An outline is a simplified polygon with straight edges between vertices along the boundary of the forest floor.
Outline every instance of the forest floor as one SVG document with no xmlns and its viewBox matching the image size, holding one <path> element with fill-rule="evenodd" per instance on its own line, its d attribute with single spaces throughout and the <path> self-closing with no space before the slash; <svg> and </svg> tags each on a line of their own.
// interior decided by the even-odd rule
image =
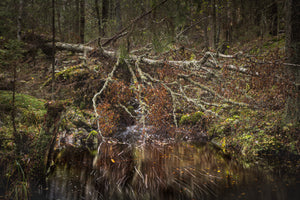
<svg viewBox="0 0 300 200">
<path fill-rule="evenodd" d="M 284 38 L 280 36 L 250 41 L 227 48 L 225 54 L 232 55 L 241 51 L 245 57 L 233 59 L 229 62 L 242 66 L 242 62 L 249 64 L 249 71 L 256 71 L 260 72 L 261 77 L 251 76 L 246 83 L 243 77 L 229 73 L 226 69 L 222 70 L 222 76 L 227 76 L 227 82 L 222 83 L 207 81 L 210 86 L 218 84 L 229 86 L 224 90 L 216 86 L 216 91 L 237 101 L 244 100 L 251 106 L 247 107 L 230 107 L 224 104 L 219 107 L 213 106 L 209 109 L 222 117 L 213 117 L 205 112 L 192 109 L 190 105 L 185 104 L 179 108 L 175 116 L 178 122 L 178 127 L 175 132 L 172 114 L 172 107 L 166 102 L 155 102 L 157 106 L 166 107 L 169 113 L 160 112 L 149 118 L 152 126 L 163 126 L 155 129 L 155 133 L 182 140 L 186 139 L 196 142 L 204 138 L 210 140 L 227 154 L 237 155 L 241 158 L 252 162 L 262 157 L 275 156 L 286 156 L 299 157 L 300 153 L 299 130 L 299 125 L 283 123 L 283 118 L 288 87 L 287 81 L 281 81 L 285 78 L 283 74 L 284 50 Z M 101 88 L 104 84 L 115 63 L 113 59 L 102 56 L 88 55 L 89 59 L 85 65 L 82 53 L 74 53 L 67 51 L 57 51 L 55 96 L 58 100 L 69 101 L 69 105 L 62 121 L 60 137 L 66 137 L 70 135 L 83 143 L 89 139 L 93 142 L 97 136 L 97 127 L 92 105 L 92 98 Z M 26 55 L 18 70 L 16 103 L 17 109 L 17 127 L 27 138 L 29 149 L 30 142 L 37 138 L 43 123 L 43 117 L 46 112 L 44 104 L 51 99 L 51 61 L 39 50 L 34 57 Z M 12 150 L 14 146 L 12 139 L 11 106 L 11 97 L 12 93 L 6 90 L 12 79 L 12 75 L 5 71 L 0 78 L 7 83 L 0 92 L 0 108 L 5 112 L 1 112 L 0 129 L 0 143 L 2 155 Z M 105 124 L 101 127 L 104 131 L 105 135 L 113 137 L 113 131 L 120 132 L 127 126 L 131 126 L 137 123 L 124 111 L 120 111 L 119 107 L 112 107 L 115 92 L 112 87 L 102 98 L 111 99 L 98 106 L 99 111 L 107 115 Z M 202 59 L 203 51 L 187 47 L 178 48 L 165 54 L 154 52 L 152 57 L 177 60 L 193 60 Z M 115 80 L 128 79 L 126 70 L 119 69 Z M 118 82 L 115 87 L 124 91 L 125 95 L 131 93 L 130 87 L 124 87 L 122 82 Z M 139 109 L 138 105 L 126 105 L 127 110 L 132 110 L 132 114 Z M 118 101 L 128 101 L 135 104 L 134 100 L 118 95 Z M 164 81 L 172 78 L 167 76 L 170 71 L 164 72 L 160 67 Z M 160 101 L 169 95 L 159 93 Z M 151 97 L 145 96 L 144 100 L 150 99 L 148 104 L 151 104 Z M 156 119 L 166 122 L 158 123 Z"/>
</svg>

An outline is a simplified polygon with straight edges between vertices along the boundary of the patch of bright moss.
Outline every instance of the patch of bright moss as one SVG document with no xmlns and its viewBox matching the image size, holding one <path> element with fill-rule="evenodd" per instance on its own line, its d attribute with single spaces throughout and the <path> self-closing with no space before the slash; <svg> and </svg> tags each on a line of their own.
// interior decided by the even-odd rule
<svg viewBox="0 0 300 200">
<path fill-rule="evenodd" d="M 299 144 L 293 136 L 300 129 L 290 124 L 282 124 L 281 115 L 281 111 L 263 111 L 247 109 L 239 109 L 238 112 L 229 111 L 228 116 L 218 121 L 210 128 L 209 133 L 210 136 L 218 138 L 226 138 L 226 145 L 224 148 L 229 148 L 235 152 L 246 156 L 248 160 L 255 159 L 258 155 L 271 154 L 279 154 L 282 152 L 289 152 L 298 155 L 297 149 Z"/>
<path fill-rule="evenodd" d="M 36 123 L 41 120 L 44 115 L 46 114 L 46 110 L 44 106 L 44 105 L 46 101 L 41 99 L 38 99 L 32 96 L 24 94 L 16 93 L 15 99 L 15 103 L 16 107 L 21 113 L 21 115 L 20 122 L 25 123 L 30 123 L 28 124 Z M 0 104 L 3 110 L 9 112 L 12 110 L 12 97 L 13 93 L 10 91 L 0 91 Z"/>
<path fill-rule="evenodd" d="M 187 114 L 182 116 L 179 122 L 180 125 L 185 125 L 190 124 L 194 125 L 195 124 L 203 119 L 204 113 L 199 111 L 197 112 L 196 112 L 192 114 Z"/>
<path fill-rule="evenodd" d="M 44 105 L 46 101 L 41 99 L 38 99 L 32 96 L 24 94 L 16 93 L 15 100 L 16 106 L 17 108 L 21 108 L 29 110 L 38 111 L 42 110 L 46 111 Z M 11 109 L 12 107 L 12 97 L 13 93 L 10 91 L 4 91 L 0 90 L 0 103 L 8 109 Z"/>
<path fill-rule="evenodd" d="M 281 37 L 283 38 L 275 38 L 277 37 L 273 38 L 267 41 L 263 44 L 263 47 L 267 49 L 272 48 L 284 48 L 285 44 L 285 38 Z"/>
<path fill-rule="evenodd" d="M 81 65 L 76 65 L 61 71 L 55 74 L 55 79 L 57 79 L 59 77 L 63 77 L 65 79 L 69 79 L 69 78 L 82 72 L 82 70 L 83 64 L 79 64 Z M 52 82 L 52 77 L 51 77 L 43 83 L 43 87 L 47 86 L 48 85 Z"/>
<path fill-rule="evenodd" d="M 134 107 L 130 105 L 130 106 L 127 107 L 128 110 L 131 114 L 136 115 Z"/>
</svg>

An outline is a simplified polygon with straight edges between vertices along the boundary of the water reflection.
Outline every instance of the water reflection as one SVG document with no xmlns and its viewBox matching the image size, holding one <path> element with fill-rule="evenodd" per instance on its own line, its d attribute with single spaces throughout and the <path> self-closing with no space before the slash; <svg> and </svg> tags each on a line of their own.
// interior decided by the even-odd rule
<svg viewBox="0 0 300 200">
<path fill-rule="evenodd" d="M 215 149 L 209 145 L 200 145 L 196 146 L 186 143 L 167 145 L 157 145 L 149 144 L 137 147 L 132 145 L 103 143 L 98 149 L 93 151 L 83 148 L 67 148 L 57 154 L 57 167 L 55 171 L 48 181 L 48 189 L 46 192 L 47 199 L 58 199 L 75 200 L 84 199 L 88 200 L 105 199 L 223 199 L 295 199 L 299 193 L 296 188 L 299 184 L 289 188 L 285 183 L 279 180 L 275 177 L 257 169 L 245 169 L 238 165 L 233 161 L 223 156 Z"/>
</svg>

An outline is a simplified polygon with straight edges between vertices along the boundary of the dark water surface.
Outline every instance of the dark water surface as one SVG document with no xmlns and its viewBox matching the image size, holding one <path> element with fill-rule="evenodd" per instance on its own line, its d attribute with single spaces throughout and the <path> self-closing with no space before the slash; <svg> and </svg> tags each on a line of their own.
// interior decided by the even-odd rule
<svg viewBox="0 0 300 200">
<path fill-rule="evenodd" d="M 56 168 L 52 175 L 48 178 L 46 191 L 35 191 L 32 199 L 64 200 L 129 199 L 145 200 L 155 199 L 159 199 L 163 200 L 167 199 L 188 199 L 192 200 L 205 199 L 215 199 L 219 200 L 236 199 L 263 200 L 296 200 L 300 199 L 300 177 L 298 172 L 293 175 L 289 175 L 282 167 L 280 170 L 270 169 L 263 170 L 255 167 L 251 168 L 239 165 L 234 161 L 227 158 L 209 144 L 195 145 L 184 143 L 179 144 L 149 145 L 136 146 L 121 144 L 114 144 L 104 143 L 96 150 L 90 150 L 86 148 L 67 147 L 56 154 Z"/>
</svg>

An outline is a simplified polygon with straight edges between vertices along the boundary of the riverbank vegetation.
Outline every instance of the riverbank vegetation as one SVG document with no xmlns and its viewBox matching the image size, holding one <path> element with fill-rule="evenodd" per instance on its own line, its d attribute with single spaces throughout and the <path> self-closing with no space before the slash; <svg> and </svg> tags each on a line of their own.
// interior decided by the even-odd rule
<svg viewBox="0 0 300 200">
<path fill-rule="evenodd" d="M 15 1 L 5 0 L 1 3 L 1 9 L 0 42 L 0 148 L 0 177 L 4 177 L 0 183 L 7 186 L 6 198 L 29 198 L 30 184 L 37 183 L 43 186 L 43 181 L 54 165 L 53 151 L 67 146 L 94 145 L 100 142 L 153 142 L 162 143 L 186 140 L 192 142 L 211 142 L 225 154 L 250 163 L 272 156 L 281 158 L 288 157 L 299 161 L 300 150 L 299 133 L 299 36 L 299 25 L 293 20 L 299 18 L 299 3 L 292 1 L 251 1 L 242 3 L 235 0 L 225 1 L 179 1 L 175 0 L 153 1 L 133 1 L 105 0 L 55 1 L 31 2 L 24 0 Z"/>
</svg>

